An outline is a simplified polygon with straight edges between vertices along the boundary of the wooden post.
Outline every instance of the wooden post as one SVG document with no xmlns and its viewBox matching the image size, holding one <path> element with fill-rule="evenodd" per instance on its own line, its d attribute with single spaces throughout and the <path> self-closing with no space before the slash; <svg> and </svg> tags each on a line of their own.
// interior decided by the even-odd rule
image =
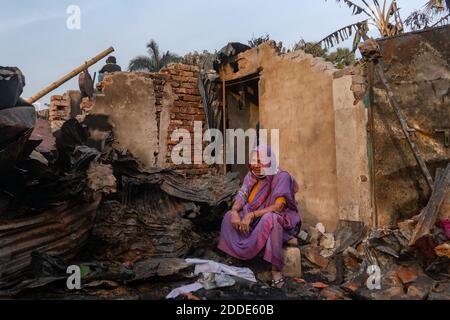
<svg viewBox="0 0 450 320">
<path fill-rule="evenodd" d="M 82 65 L 72 71 L 60 79 L 49 86 L 40 91 L 36 94 L 26 101 L 31 104 L 35 102 L 62 85 L 76 76 L 80 73 L 96 63 L 114 51 L 114 47 L 110 47 L 93 58 L 87 61 Z"/>
<path fill-rule="evenodd" d="M 373 105 L 374 94 L 373 90 L 374 84 L 374 72 L 375 66 L 373 61 L 368 63 L 368 76 L 369 96 L 368 119 L 369 117 L 368 126 L 368 139 L 370 144 L 369 148 L 370 152 L 370 159 L 371 181 L 371 199 L 373 211 L 372 212 L 372 223 L 373 227 L 378 228 L 379 226 L 379 220 L 377 203 L 376 198 L 376 178 L 375 147 L 374 124 L 374 103 Z"/>
<path fill-rule="evenodd" d="M 223 158 L 224 156 L 223 172 L 225 176 L 227 173 L 227 162 L 226 164 L 227 156 L 226 158 L 227 150 L 226 127 L 227 116 L 226 115 L 227 108 L 226 107 L 227 100 L 226 97 L 226 83 L 224 79 L 222 79 L 222 102 L 223 122 L 223 133 L 224 145 L 223 152 L 224 150 Z"/>
<path fill-rule="evenodd" d="M 441 175 L 437 174 L 434 190 L 428 203 L 425 209 L 421 213 L 418 218 L 418 222 L 416 226 L 410 241 L 409 245 L 411 246 L 415 245 L 418 240 L 425 236 L 430 234 L 430 231 L 434 226 L 439 215 L 439 210 L 441 205 L 444 200 L 450 181 L 450 164 L 448 164 L 445 170 Z"/>
</svg>

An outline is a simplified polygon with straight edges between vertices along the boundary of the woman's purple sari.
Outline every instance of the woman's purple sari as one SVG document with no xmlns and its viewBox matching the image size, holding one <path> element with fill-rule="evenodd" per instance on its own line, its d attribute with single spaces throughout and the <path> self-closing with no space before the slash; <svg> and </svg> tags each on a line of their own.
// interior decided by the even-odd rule
<svg viewBox="0 0 450 320">
<path fill-rule="evenodd" d="M 222 222 L 221 235 L 218 248 L 231 256 L 243 260 L 249 260 L 261 255 L 265 261 L 269 262 L 281 271 L 284 265 L 283 258 L 283 243 L 289 240 L 300 231 L 301 218 L 297 208 L 297 203 L 295 199 L 295 194 L 298 190 L 298 186 L 294 179 L 285 171 L 278 168 L 274 175 L 266 176 L 251 204 L 247 202 L 248 197 L 257 180 L 252 173 L 248 173 L 240 190 L 235 200 L 239 202 L 244 206 L 240 213 L 241 219 L 248 213 L 254 211 L 262 209 L 274 204 L 277 198 L 284 197 L 286 200 L 285 210 L 279 213 L 271 212 L 256 220 L 251 225 L 250 232 L 247 236 L 234 229 L 231 223 L 231 211 L 226 214 Z M 266 147 L 267 152 L 272 158 L 270 148 Z"/>
</svg>

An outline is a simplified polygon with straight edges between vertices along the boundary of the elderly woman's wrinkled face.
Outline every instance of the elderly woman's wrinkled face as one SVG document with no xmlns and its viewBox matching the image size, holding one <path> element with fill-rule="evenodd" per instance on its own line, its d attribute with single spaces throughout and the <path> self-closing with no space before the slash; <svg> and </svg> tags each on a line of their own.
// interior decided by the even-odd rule
<svg viewBox="0 0 450 320">
<path fill-rule="evenodd" d="M 250 169 L 255 176 L 260 178 L 264 177 L 262 166 L 261 162 L 256 152 L 255 152 L 252 157 L 250 165 L 249 164 Z"/>
</svg>

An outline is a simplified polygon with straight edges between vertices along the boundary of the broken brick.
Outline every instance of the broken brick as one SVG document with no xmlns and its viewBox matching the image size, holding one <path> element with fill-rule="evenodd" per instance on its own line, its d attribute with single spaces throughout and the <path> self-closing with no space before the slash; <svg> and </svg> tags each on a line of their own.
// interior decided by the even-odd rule
<svg viewBox="0 0 450 320">
<path fill-rule="evenodd" d="M 320 248 L 312 246 L 307 246 L 302 249 L 302 251 L 307 259 L 314 264 L 322 268 L 326 268 L 329 264 L 329 260 L 325 258 L 320 255 Z"/>
<path fill-rule="evenodd" d="M 340 300 L 349 300 L 349 299 L 342 290 L 336 287 L 326 287 L 321 291 L 320 296 L 325 299 L 333 301 Z"/>
<path fill-rule="evenodd" d="M 378 300 L 408 300 L 407 296 L 404 291 L 403 287 L 392 287 L 385 290 L 377 291 L 372 293 L 371 295 L 373 299 Z"/>
<path fill-rule="evenodd" d="M 319 289 L 324 289 L 329 287 L 330 286 L 322 282 L 317 282 L 312 284 L 314 288 Z"/>
<path fill-rule="evenodd" d="M 419 275 L 417 271 L 411 267 L 408 267 L 402 266 L 397 270 L 396 274 L 397 276 L 404 285 L 408 284 L 414 281 L 418 278 Z"/>
<path fill-rule="evenodd" d="M 443 244 L 442 244 L 438 246 L 434 249 L 437 256 L 441 257 L 445 257 L 450 258 L 450 242 L 448 242 Z"/>
</svg>

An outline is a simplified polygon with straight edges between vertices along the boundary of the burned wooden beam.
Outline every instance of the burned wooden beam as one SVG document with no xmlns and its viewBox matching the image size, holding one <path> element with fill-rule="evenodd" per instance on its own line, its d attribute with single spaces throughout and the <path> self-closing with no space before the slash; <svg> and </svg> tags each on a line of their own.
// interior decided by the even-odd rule
<svg viewBox="0 0 450 320">
<path fill-rule="evenodd" d="M 450 163 L 446 169 L 444 173 L 436 180 L 433 193 L 426 207 L 419 216 L 418 221 L 409 245 L 412 246 L 420 239 L 429 234 L 437 219 L 440 207 L 445 197 L 447 188 L 448 188 L 450 181 Z"/>
</svg>

